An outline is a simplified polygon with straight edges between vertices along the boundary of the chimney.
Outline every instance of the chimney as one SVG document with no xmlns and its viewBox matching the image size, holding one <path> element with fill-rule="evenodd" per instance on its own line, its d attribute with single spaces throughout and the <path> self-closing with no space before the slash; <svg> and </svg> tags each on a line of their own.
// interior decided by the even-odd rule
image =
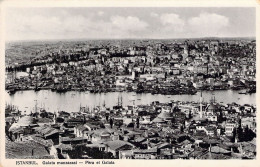
<svg viewBox="0 0 260 167">
<path fill-rule="evenodd" d="M 32 156 L 34 156 L 34 151 L 33 148 L 31 154 L 32 152 Z"/>
</svg>

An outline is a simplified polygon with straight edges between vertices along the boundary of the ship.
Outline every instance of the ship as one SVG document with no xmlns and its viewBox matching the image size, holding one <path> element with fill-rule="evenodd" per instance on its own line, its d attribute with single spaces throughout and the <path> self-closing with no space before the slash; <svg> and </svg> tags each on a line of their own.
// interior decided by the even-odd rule
<svg viewBox="0 0 260 167">
<path fill-rule="evenodd" d="M 38 80 L 36 80 L 36 84 L 34 90 L 35 91 L 39 91 L 40 89 L 38 86 Z"/>
<path fill-rule="evenodd" d="M 247 92 L 247 93 L 251 94 L 252 93 L 256 93 L 256 87 L 252 87 L 248 89 Z"/>
<path fill-rule="evenodd" d="M 63 87 L 59 86 L 56 90 L 58 93 L 62 93 L 67 92 L 67 89 Z"/>
<path fill-rule="evenodd" d="M 11 95 L 12 95 L 16 93 L 16 89 L 11 89 L 7 92 Z"/>
</svg>

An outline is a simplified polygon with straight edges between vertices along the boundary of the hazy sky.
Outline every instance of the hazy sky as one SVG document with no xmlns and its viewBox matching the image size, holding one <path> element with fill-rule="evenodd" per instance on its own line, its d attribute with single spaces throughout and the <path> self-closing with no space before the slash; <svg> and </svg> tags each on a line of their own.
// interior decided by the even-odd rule
<svg viewBox="0 0 260 167">
<path fill-rule="evenodd" d="M 254 37 L 256 29 L 255 16 L 255 8 L 189 8 L 184 8 L 8 8 L 6 15 L 6 40 L 24 40 L 47 39 L 75 39 L 82 38 L 97 39 L 134 38 L 181 38 L 204 37 Z"/>
</svg>

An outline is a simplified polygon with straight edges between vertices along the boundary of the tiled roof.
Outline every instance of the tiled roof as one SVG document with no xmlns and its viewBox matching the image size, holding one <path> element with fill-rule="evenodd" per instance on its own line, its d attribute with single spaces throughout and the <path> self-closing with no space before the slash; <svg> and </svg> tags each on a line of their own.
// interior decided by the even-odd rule
<svg viewBox="0 0 260 167">
<path fill-rule="evenodd" d="M 166 122 L 161 118 L 157 117 L 153 120 L 151 121 L 154 123 L 161 123 Z"/>
<path fill-rule="evenodd" d="M 168 118 L 172 118 L 171 114 L 167 112 L 161 112 L 157 117 L 164 119 Z"/>
<path fill-rule="evenodd" d="M 143 137 L 139 137 L 135 139 L 135 142 L 144 142 L 142 141 L 147 140 Z"/>
<path fill-rule="evenodd" d="M 219 154 L 208 152 L 207 153 L 203 155 L 200 157 L 198 158 L 201 159 L 229 159 L 232 157 L 227 155 L 221 154 Z"/>
<path fill-rule="evenodd" d="M 253 144 L 248 142 L 242 142 L 243 151 L 256 152 L 256 145 Z"/>
<path fill-rule="evenodd" d="M 36 157 L 40 158 L 45 156 L 49 156 L 49 154 L 45 147 L 42 145 L 34 141 L 32 141 L 28 140 L 30 141 L 18 142 L 6 142 L 6 147 L 5 145 L 6 151 L 6 158 L 10 158 L 11 159 L 16 158 L 20 158 L 22 159 L 31 157 L 38 158 Z"/>
<path fill-rule="evenodd" d="M 71 144 L 62 144 L 64 143 L 60 144 L 54 147 L 64 150 L 72 150 L 73 149 Z"/>
<path fill-rule="evenodd" d="M 206 150 L 201 148 L 195 148 L 197 149 L 193 149 L 195 150 L 189 154 L 189 157 L 192 158 L 196 158 L 201 156 L 206 153 L 204 152 L 208 150 Z"/>
<path fill-rule="evenodd" d="M 67 137 L 62 137 L 60 138 L 61 142 L 64 141 L 76 141 L 87 140 L 87 138 L 85 137 L 77 137 L 73 138 Z"/>
<path fill-rule="evenodd" d="M 37 123 L 49 123 L 53 122 L 53 120 L 49 118 L 39 118 L 37 121 Z"/>
<path fill-rule="evenodd" d="M 101 143 L 94 143 L 92 144 L 87 144 L 86 147 L 95 147 L 100 148 L 101 147 L 105 147 L 105 145 Z"/>
<path fill-rule="evenodd" d="M 157 153 L 157 147 L 152 147 L 154 148 L 146 149 L 137 149 L 133 151 L 135 154 L 146 154 Z"/>
<path fill-rule="evenodd" d="M 92 131 L 95 137 L 96 136 L 101 136 L 107 134 L 111 134 L 105 129 L 99 129 Z"/>
<path fill-rule="evenodd" d="M 32 140 L 33 140 L 38 143 L 46 147 L 50 147 L 53 146 L 54 143 L 53 142 L 51 139 L 45 140 L 43 138 L 35 136 L 31 136 Z"/>
<path fill-rule="evenodd" d="M 10 132 L 15 133 L 22 132 L 23 131 L 23 127 L 20 127 L 17 123 L 13 123 L 11 127 L 9 129 Z"/>
<path fill-rule="evenodd" d="M 83 125 L 80 125 L 76 126 L 77 129 L 81 131 L 87 130 L 89 129 L 85 126 Z"/>
<path fill-rule="evenodd" d="M 229 153 L 231 152 L 221 147 L 217 146 L 213 146 L 211 149 L 211 152 L 215 153 L 219 153 L 224 154 Z"/>
<path fill-rule="evenodd" d="M 41 134 L 45 137 L 50 136 L 54 134 L 59 133 L 59 130 L 56 129 L 49 126 L 44 126 L 40 127 L 36 127 L 35 130 L 35 131 Z"/>
<path fill-rule="evenodd" d="M 33 117 L 29 116 L 23 116 L 25 117 L 21 117 L 18 121 L 17 124 L 21 126 L 25 126 L 34 125 L 35 123 L 35 121 Z"/>
<path fill-rule="evenodd" d="M 128 145 L 132 147 L 134 147 L 134 145 L 128 142 L 120 140 L 116 140 L 112 141 L 109 141 L 105 143 L 108 147 L 110 147 L 111 150 L 116 150 L 126 145 Z"/>
</svg>

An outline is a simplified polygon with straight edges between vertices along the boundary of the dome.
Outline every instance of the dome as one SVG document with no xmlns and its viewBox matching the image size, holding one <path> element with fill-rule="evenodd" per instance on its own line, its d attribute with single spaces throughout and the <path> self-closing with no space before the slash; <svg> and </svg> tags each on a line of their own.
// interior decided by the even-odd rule
<svg viewBox="0 0 260 167">
<path fill-rule="evenodd" d="M 167 112 L 164 112 L 160 113 L 157 117 L 164 119 L 171 118 L 172 118 L 171 114 Z"/>
<path fill-rule="evenodd" d="M 25 117 L 21 117 L 18 121 L 17 124 L 20 126 L 27 126 L 31 125 L 35 123 L 34 120 L 34 118 L 30 116 L 23 116 Z"/>
<path fill-rule="evenodd" d="M 103 131 L 101 134 L 101 136 L 105 137 L 106 136 L 110 136 L 110 133 L 106 131 Z"/>
<path fill-rule="evenodd" d="M 216 108 L 212 103 L 210 106 L 209 105 L 207 110 L 211 110 L 212 111 L 216 110 Z"/>
<path fill-rule="evenodd" d="M 18 130 L 20 127 L 17 123 L 13 123 L 9 129 L 10 133 L 11 132 Z"/>
<path fill-rule="evenodd" d="M 30 75 L 26 72 L 18 72 L 16 75 L 17 78 L 26 77 L 28 77 Z"/>
<path fill-rule="evenodd" d="M 140 121 L 140 124 L 149 124 L 151 122 L 147 120 L 143 120 L 145 121 Z"/>
<path fill-rule="evenodd" d="M 165 122 L 162 118 L 158 117 L 157 117 L 151 122 L 157 123 L 161 123 Z"/>
</svg>

